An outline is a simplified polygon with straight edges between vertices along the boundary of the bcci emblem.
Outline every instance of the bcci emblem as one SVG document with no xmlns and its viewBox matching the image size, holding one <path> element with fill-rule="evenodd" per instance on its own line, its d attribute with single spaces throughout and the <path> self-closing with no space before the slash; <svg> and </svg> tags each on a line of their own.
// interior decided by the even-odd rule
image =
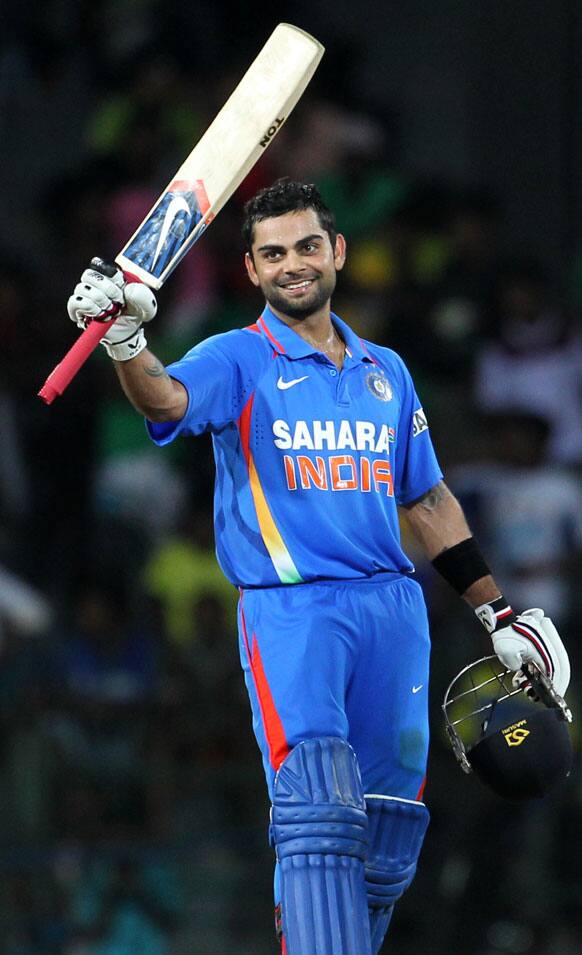
<svg viewBox="0 0 582 955">
<path fill-rule="evenodd" d="M 389 382 L 382 372 L 373 371 L 368 374 L 366 378 L 366 385 L 371 393 L 378 399 L 382 401 L 387 402 L 391 400 L 393 396 L 392 389 Z"/>
</svg>

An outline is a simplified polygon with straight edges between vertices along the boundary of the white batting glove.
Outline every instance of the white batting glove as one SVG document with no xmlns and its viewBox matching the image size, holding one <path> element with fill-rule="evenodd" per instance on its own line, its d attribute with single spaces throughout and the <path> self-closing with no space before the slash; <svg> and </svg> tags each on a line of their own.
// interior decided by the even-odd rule
<svg viewBox="0 0 582 955">
<path fill-rule="evenodd" d="M 81 278 L 67 304 L 68 316 L 81 328 L 86 328 L 90 321 L 108 322 L 115 318 L 101 341 L 110 357 L 117 361 L 126 361 L 138 355 L 147 345 L 142 325 L 156 317 L 157 304 L 154 294 L 146 285 L 136 282 L 126 282 L 123 272 L 115 266 L 96 258 L 90 263 L 93 267 L 84 271 Z"/>
<path fill-rule="evenodd" d="M 491 635 L 495 652 L 502 663 L 507 669 L 516 672 L 515 685 L 521 685 L 526 679 L 521 669 L 524 663 L 532 661 L 550 678 L 557 693 L 563 697 L 570 682 L 570 667 L 568 655 L 553 622 L 538 608 L 527 610 L 517 616 L 502 597 L 474 609 L 476 614 Z"/>
</svg>

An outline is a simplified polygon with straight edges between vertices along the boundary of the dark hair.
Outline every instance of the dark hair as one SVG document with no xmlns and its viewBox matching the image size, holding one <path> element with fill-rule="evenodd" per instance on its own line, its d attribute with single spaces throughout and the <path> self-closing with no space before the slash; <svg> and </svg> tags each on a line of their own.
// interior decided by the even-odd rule
<svg viewBox="0 0 582 955">
<path fill-rule="evenodd" d="M 242 231 L 243 238 L 247 251 L 251 252 L 255 223 L 292 212 L 313 209 L 317 214 L 321 227 L 328 233 L 331 243 L 334 248 L 337 234 L 334 215 L 324 202 L 317 187 L 313 184 L 307 184 L 292 180 L 287 176 L 275 181 L 272 185 L 261 190 L 245 204 Z"/>
</svg>

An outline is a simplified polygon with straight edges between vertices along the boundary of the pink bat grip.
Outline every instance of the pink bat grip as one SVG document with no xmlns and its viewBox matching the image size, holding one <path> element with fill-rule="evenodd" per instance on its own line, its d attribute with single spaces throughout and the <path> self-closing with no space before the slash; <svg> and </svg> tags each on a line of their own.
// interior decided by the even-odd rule
<svg viewBox="0 0 582 955">
<path fill-rule="evenodd" d="M 79 337 L 60 362 L 53 370 L 46 380 L 38 395 L 47 405 L 51 405 L 55 398 L 62 394 L 82 366 L 96 348 L 113 321 L 105 322 L 92 321 Z"/>
</svg>

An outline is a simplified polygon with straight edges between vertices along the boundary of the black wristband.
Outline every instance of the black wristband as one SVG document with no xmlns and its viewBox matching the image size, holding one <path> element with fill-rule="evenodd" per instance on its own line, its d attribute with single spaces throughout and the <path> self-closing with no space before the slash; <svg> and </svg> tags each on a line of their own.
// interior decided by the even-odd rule
<svg viewBox="0 0 582 955">
<path fill-rule="evenodd" d="M 462 596 L 473 583 L 491 573 L 474 538 L 470 537 L 444 551 L 431 561 L 436 571 Z"/>
</svg>

